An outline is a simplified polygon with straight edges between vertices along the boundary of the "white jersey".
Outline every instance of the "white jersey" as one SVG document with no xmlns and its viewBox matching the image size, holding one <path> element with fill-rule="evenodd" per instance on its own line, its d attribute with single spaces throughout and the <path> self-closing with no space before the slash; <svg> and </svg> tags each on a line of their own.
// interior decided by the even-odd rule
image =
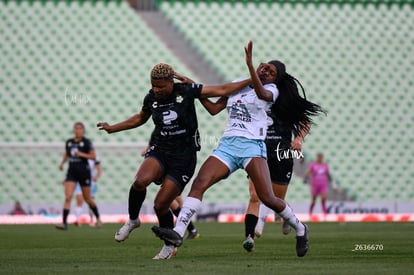
<svg viewBox="0 0 414 275">
<path fill-rule="evenodd" d="M 91 176 L 92 178 L 96 176 L 96 171 L 95 166 L 99 164 L 100 164 L 100 160 L 98 156 L 97 155 L 95 160 L 89 159 L 88 160 L 89 168 L 90 166 Z"/>
<path fill-rule="evenodd" d="M 241 136 L 250 139 L 265 140 L 267 128 L 270 123 L 267 114 L 271 106 L 278 96 L 279 92 L 275 84 L 271 83 L 272 84 L 265 84 L 263 87 L 273 93 L 273 102 L 269 102 L 258 98 L 255 91 L 251 86 L 247 86 L 241 90 L 229 96 L 227 101 L 228 121 L 223 136 Z M 242 81 L 239 79 L 233 82 Z"/>
</svg>

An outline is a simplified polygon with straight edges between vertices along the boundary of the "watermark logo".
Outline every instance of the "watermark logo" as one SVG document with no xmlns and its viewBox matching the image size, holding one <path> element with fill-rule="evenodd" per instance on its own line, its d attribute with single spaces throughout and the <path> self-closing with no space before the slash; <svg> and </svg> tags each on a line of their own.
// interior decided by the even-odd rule
<svg viewBox="0 0 414 275">
<path fill-rule="evenodd" d="M 301 150 L 287 149 L 281 149 L 280 146 L 280 142 L 279 142 L 276 149 L 275 150 L 277 157 L 278 161 L 280 161 L 283 159 L 300 159 L 304 158 L 303 152 Z"/>
<path fill-rule="evenodd" d="M 88 94 L 84 93 L 75 92 L 69 88 L 66 88 L 64 97 L 65 103 L 67 106 L 72 105 L 86 105 L 90 103 L 92 101 L 91 100 Z"/>
</svg>

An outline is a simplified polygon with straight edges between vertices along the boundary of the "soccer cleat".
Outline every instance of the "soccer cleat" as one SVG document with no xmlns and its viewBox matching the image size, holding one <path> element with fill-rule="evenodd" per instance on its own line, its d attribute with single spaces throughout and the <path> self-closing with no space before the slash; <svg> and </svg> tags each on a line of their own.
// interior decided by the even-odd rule
<svg viewBox="0 0 414 275">
<path fill-rule="evenodd" d="M 309 243 L 308 230 L 308 226 L 305 224 L 304 223 L 305 228 L 305 232 L 303 236 L 296 236 L 297 241 L 296 242 L 296 252 L 298 257 L 302 257 L 305 256 L 309 248 Z"/>
<path fill-rule="evenodd" d="M 175 231 L 172 229 L 164 228 L 156 226 L 153 226 L 152 229 L 155 235 L 161 239 L 170 243 L 176 247 L 180 247 L 181 246 L 183 242 L 183 238 Z"/>
<path fill-rule="evenodd" d="M 254 250 L 254 239 L 249 235 L 243 243 L 243 248 L 248 252 L 253 252 Z"/>
<path fill-rule="evenodd" d="M 284 235 L 288 235 L 292 230 L 292 227 L 285 221 L 287 220 L 284 220 L 282 226 L 282 232 Z"/>
<path fill-rule="evenodd" d="M 201 236 L 200 235 L 196 229 L 192 230 L 194 231 L 189 232 L 189 233 L 186 239 L 188 240 L 197 239 Z"/>
<path fill-rule="evenodd" d="M 157 260 L 170 259 L 175 256 L 177 252 L 177 248 L 172 245 L 165 245 L 165 243 L 163 247 L 161 250 L 157 255 L 152 258 L 155 260 Z"/>
<path fill-rule="evenodd" d="M 139 219 L 138 218 L 137 222 L 134 222 L 130 220 L 125 223 L 115 234 L 115 239 L 117 242 L 121 242 L 126 240 L 128 238 L 131 231 L 139 227 L 140 227 L 141 223 Z"/>
<path fill-rule="evenodd" d="M 98 219 L 95 224 L 95 227 L 100 228 L 104 225 L 103 224 L 101 220 L 99 219 Z"/>
<path fill-rule="evenodd" d="M 255 231 L 255 237 L 260 238 L 262 235 L 263 234 L 258 231 Z"/>
<path fill-rule="evenodd" d="M 55 225 L 55 228 L 61 230 L 67 230 L 68 228 L 67 224 L 62 224 L 64 223 Z"/>
</svg>

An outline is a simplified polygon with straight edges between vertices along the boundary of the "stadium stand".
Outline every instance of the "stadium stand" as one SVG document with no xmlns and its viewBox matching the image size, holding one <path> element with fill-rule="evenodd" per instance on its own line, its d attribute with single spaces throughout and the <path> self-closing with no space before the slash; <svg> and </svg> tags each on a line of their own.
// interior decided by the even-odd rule
<svg viewBox="0 0 414 275">
<path fill-rule="evenodd" d="M 412 75 L 414 66 L 413 45 L 414 8 L 404 1 L 317 1 L 307 4 L 282 1 L 264 3 L 245 1 L 158 1 L 160 10 L 228 81 L 246 74 L 243 47 L 250 38 L 255 41 L 255 62 L 276 58 L 284 60 L 290 72 L 302 81 L 310 98 L 328 109 L 327 118 L 319 118 L 306 142 L 306 153 L 311 159 L 319 150 L 324 152 L 340 185 L 359 201 L 410 201 L 414 196 L 414 189 L 411 182 L 414 177 L 412 147 L 414 132 L 410 129 L 414 121 L 413 106 L 414 100 Z M 142 99 L 150 86 L 149 71 L 154 64 L 163 61 L 171 64 L 180 72 L 192 76 L 193 72 L 172 53 L 124 1 L 4 1 L 0 3 L 0 80 L 0 148 L 2 156 L 0 160 L 0 204 L 9 203 L 17 199 L 25 203 L 61 203 L 63 196 L 60 183 L 64 175 L 56 169 L 63 150 L 63 143 L 71 134 L 72 123 L 79 120 L 86 122 L 88 135 L 96 144 L 103 161 L 104 175 L 101 182 L 98 202 L 112 203 L 125 201 L 128 187 L 141 160 L 137 153 L 149 138 L 152 123 L 138 129 L 120 134 L 108 135 L 95 130 L 95 122 L 104 120 L 114 122 L 124 119 L 140 109 Z M 248 195 L 245 173 L 240 170 L 224 184 L 220 183 L 205 196 L 207 202 L 246 202 Z M 204 146 L 199 156 L 199 164 L 210 154 L 222 132 L 225 114 L 212 118 L 198 105 L 200 125 Z M 288 194 L 289 201 L 308 201 L 309 191 L 295 178 Z M 149 201 L 157 190 L 154 186 L 149 193 Z"/>
</svg>

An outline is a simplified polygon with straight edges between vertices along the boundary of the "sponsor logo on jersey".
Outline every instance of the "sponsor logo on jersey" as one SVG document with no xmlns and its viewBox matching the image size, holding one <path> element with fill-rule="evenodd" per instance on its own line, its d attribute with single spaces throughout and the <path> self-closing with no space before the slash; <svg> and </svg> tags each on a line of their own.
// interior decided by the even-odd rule
<svg viewBox="0 0 414 275">
<path fill-rule="evenodd" d="M 182 177 L 183 182 L 186 183 L 188 182 L 189 178 L 188 176 L 184 175 Z"/>
<path fill-rule="evenodd" d="M 179 94 L 176 98 L 176 102 L 178 103 L 182 103 L 183 101 L 183 97 L 180 95 Z"/>
<path fill-rule="evenodd" d="M 242 102 L 241 100 L 237 100 L 237 102 L 234 102 L 230 108 L 229 106 L 229 115 L 230 119 L 235 119 L 240 120 L 244 122 L 251 122 L 251 116 L 246 106 Z"/>
<path fill-rule="evenodd" d="M 291 178 L 292 172 L 288 172 L 286 175 L 286 178 L 289 179 Z"/>
<path fill-rule="evenodd" d="M 154 101 L 152 105 L 152 108 L 156 109 L 158 106 L 158 102 L 156 101 Z"/>
<path fill-rule="evenodd" d="M 236 123 L 236 122 L 232 124 L 232 127 L 236 128 L 247 129 L 246 126 L 242 123 Z"/>
<path fill-rule="evenodd" d="M 170 111 L 166 111 L 162 113 L 163 117 L 163 123 L 166 125 L 171 125 L 172 121 L 176 120 L 178 116 L 178 115 L 175 111 L 169 110 Z"/>
</svg>

